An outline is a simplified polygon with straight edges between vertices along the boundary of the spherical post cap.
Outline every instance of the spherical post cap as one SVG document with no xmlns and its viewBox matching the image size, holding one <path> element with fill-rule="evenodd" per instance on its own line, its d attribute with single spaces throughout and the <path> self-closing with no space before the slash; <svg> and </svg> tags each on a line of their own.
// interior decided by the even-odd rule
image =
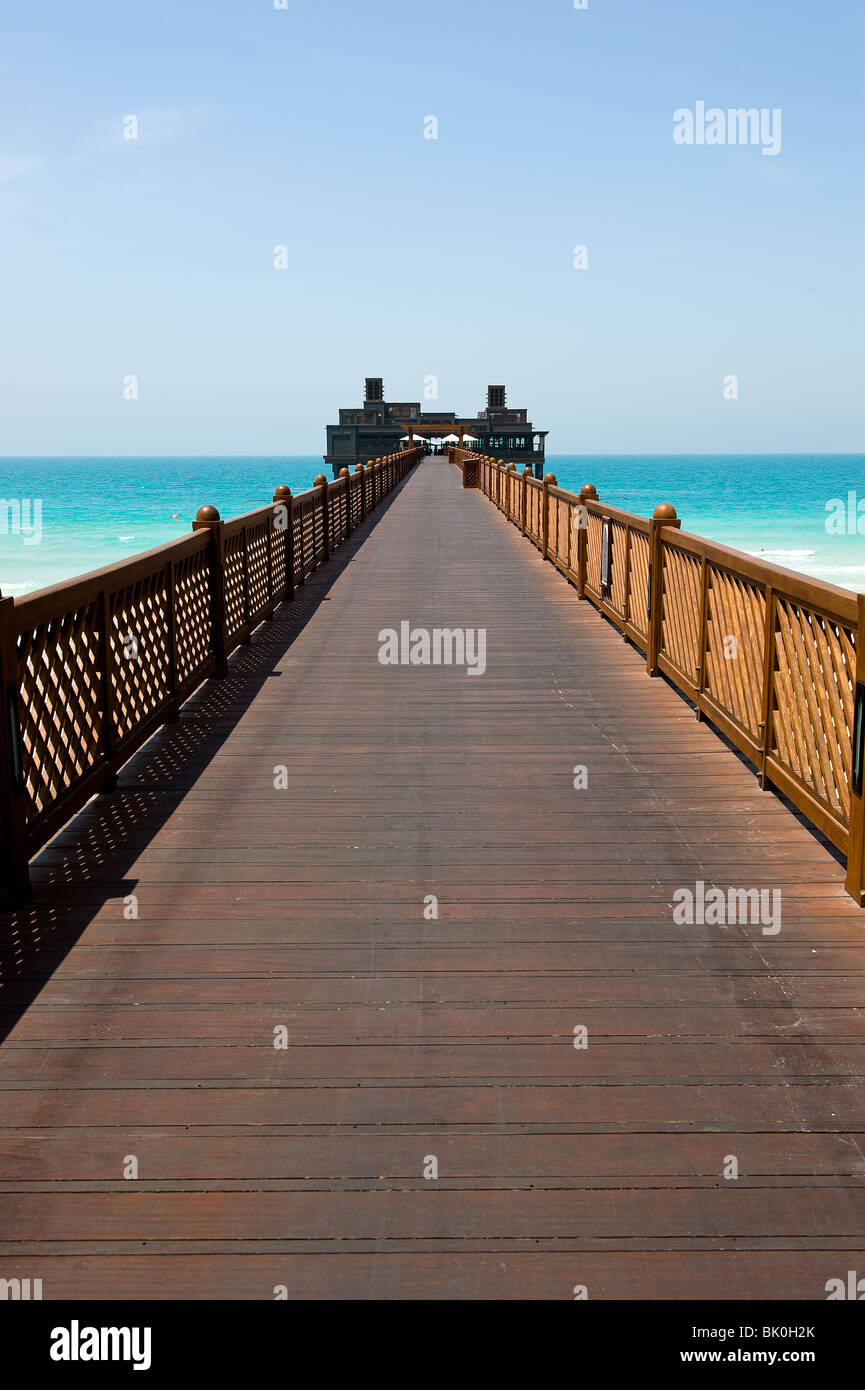
<svg viewBox="0 0 865 1390">
<path fill-rule="evenodd" d="M 657 505 L 653 513 L 653 519 L 658 520 L 673 520 L 677 519 L 676 508 L 671 504 L 666 503 Z"/>
<path fill-rule="evenodd" d="M 275 488 L 272 501 L 277 502 L 290 499 L 291 497 L 291 491 L 289 485 L 281 484 Z"/>
<path fill-rule="evenodd" d="M 350 476 L 348 467 L 343 467 L 340 471 L 339 476 L 348 478 Z"/>
<path fill-rule="evenodd" d="M 580 492 L 580 497 L 597 499 L 598 495 L 595 485 L 589 483 L 582 486 Z"/>
<path fill-rule="evenodd" d="M 355 466 L 355 473 L 363 472 L 364 468 L 364 464 L 362 462 L 358 462 Z"/>
<path fill-rule="evenodd" d="M 557 479 L 554 473 L 550 472 L 545 475 L 544 479 L 544 483 L 551 486 L 557 486 Z"/>
<path fill-rule="evenodd" d="M 314 482 L 314 486 L 320 487 L 323 486 L 327 486 L 327 479 L 322 473 L 316 476 Z"/>
<path fill-rule="evenodd" d="M 516 471 L 516 464 L 512 461 L 508 463 L 507 468 L 508 471 Z"/>
<path fill-rule="evenodd" d="M 220 514 L 216 507 L 209 505 L 204 505 L 197 510 L 195 521 L 202 523 L 218 522 L 220 519 Z"/>
<path fill-rule="evenodd" d="M 533 470 L 530 464 L 525 464 L 523 471 L 523 477 L 529 476 L 533 476 Z"/>
</svg>

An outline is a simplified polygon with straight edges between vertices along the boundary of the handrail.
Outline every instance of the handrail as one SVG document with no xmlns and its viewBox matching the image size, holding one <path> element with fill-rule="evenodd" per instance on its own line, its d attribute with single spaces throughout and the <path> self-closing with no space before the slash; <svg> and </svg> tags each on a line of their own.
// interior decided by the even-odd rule
<svg viewBox="0 0 865 1390">
<path fill-rule="evenodd" d="M 510 464 L 454 447 L 449 458 L 462 470 L 464 486 L 479 488 L 597 610 L 645 654 L 649 676 L 663 675 L 694 704 L 697 718 L 709 721 L 739 749 L 755 769 L 762 786 L 773 784 L 847 857 L 846 891 L 865 907 L 865 634 L 865 597 L 682 530 L 674 507 L 662 503 L 650 519 L 601 503 L 592 484 L 583 487 L 579 495 L 560 487 L 552 472 L 540 483 Z"/>
<path fill-rule="evenodd" d="M 330 555 L 418 462 L 423 450 L 414 448 L 347 470 L 331 482 L 319 474 L 312 488 L 294 497 L 285 485 L 275 489 L 272 503 L 224 521 L 214 507 L 200 507 L 191 534 L 75 578 L 18 598 L 0 598 L 0 899 L 8 907 L 29 893 L 29 860 L 94 793 L 114 790 L 118 770 L 161 724 L 176 720 L 181 704 L 208 678 L 226 676 L 228 657 Z"/>
</svg>

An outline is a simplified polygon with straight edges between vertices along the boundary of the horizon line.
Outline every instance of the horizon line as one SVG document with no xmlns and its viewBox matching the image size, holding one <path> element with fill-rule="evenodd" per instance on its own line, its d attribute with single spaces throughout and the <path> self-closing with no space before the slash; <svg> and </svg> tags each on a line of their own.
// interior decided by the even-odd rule
<svg viewBox="0 0 865 1390">
<path fill-rule="evenodd" d="M 865 443 L 861 449 L 833 450 L 820 450 L 816 449 L 792 451 L 779 450 L 723 451 L 692 451 L 670 450 L 659 452 L 620 451 L 613 453 L 567 451 L 554 453 L 546 452 L 544 458 L 570 457 L 579 458 L 677 458 L 698 457 L 713 458 L 736 457 L 802 458 L 816 455 L 823 457 L 865 457 Z M 113 453 L 47 454 L 0 454 L 0 462 L 22 460 L 67 460 L 92 459 L 116 461 L 142 459 L 301 459 L 318 458 L 318 454 L 245 454 L 236 452 L 223 454 L 140 453 L 128 454 Z"/>
</svg>

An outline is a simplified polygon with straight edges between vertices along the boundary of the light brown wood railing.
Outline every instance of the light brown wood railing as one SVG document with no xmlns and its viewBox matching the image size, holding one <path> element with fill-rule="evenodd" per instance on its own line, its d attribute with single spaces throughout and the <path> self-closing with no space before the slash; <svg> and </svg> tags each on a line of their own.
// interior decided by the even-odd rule
<svg viewBox="0 0 865 1390">
<path fill-rule="evenodd" d="M 602 614 L 645 654 L 649 675 L 663 675 L 694 704 L 697 716 L 709 720 L 746 756 L 764 785 L 771 782 L 847 857 L 846 889 L 860 906 L 865 905 L 865 807 L 863 803 L 863 756 L 865 752 L 865 596 L 807 577 L 683 531 L 673 506 L 661 503 L 650 520 L 602 503 L 590 484 L 577 495 L 559 487 L 552 473 L 541 482 L 512 464 L 453 448 L 449 456 L 462 470 L 464 486 L 479 488 Z"/>
<path fill-rule="evenodd" d="M 190 535 L 100 570 L 17 599 L 0 597 L 0 691 L 3 695 L 0 734 L 0 900 L 7 907 L 27 894 L 29 883 L 28 861 L 93 794 L 114 789 L 118 770 L 161 724 L 175 720 L 182 704 L 206 678 L 226 676 L 228 657 L 324 561 L 417 463 L 423 451 L 416 448 L 342 472 L 332 483 L 319 474 L 312 489 L 293 497 L 288 486 L 277 487 L 272 504 L 224 522 L 214 507 L 201 507 Z"/>
</svg>

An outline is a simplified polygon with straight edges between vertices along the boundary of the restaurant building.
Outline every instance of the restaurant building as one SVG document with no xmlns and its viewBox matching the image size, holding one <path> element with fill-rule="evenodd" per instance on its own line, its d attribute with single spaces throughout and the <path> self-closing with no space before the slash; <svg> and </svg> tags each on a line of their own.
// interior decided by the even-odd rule
<svg viewBox="0 0 865 1390">
<path fill-rule="evenodd" d="M 474 416 L 460 416 L 453 412 L 422 410 L 419 402 L 385 402 L 382 378 L 366 378 L 363 406 L 339 409 L 339 424 L 327 426 L 327 451 L 324 458 L 336 478 L 344 466 L 353 469 L 356 464 L 394 453 L 409 439 L 426 442 L 432 446 L 445 443 L 463 443 L 479 452 L 532 467 L 537 477 L 543 476 L 546 431 L 536 430 L 528 419 L 527 409 L 507 408 L 505 385 L 488 385 L 486 408 Z"/>
</svg>

